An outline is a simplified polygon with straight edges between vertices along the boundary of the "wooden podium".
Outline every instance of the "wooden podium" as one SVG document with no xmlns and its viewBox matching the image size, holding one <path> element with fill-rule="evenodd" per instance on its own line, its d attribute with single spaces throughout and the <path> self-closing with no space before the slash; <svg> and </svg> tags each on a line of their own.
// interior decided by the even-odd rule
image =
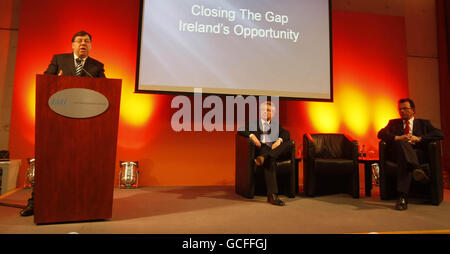
<svg viewBox="0 0 450 254">
<path fill-rule="evenodd" d="M 35 154 L 34 209 L 34 222 L 38 224 L 98 220 L 112 218 L 114 180 L 121 88 L 121 80 L 115 79 L 46 75 L 36 75 Z M 50 108 L 50 99 L 56 92 L 65 91 L 72 88 L 83 88 L 98 92 L 106 98 L 109 104 L 106 111 L 98 115 L 86 118 L 74 118 L 61 115 Z M 66 99 L 62 98 L 56 103 L 67 103 Z"/>
</svg>

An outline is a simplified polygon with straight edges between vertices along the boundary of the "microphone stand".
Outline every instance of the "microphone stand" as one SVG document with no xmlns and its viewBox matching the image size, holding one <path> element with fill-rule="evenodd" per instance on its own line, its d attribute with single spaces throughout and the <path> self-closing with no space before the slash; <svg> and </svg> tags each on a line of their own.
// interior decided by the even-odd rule
<svg viewBox="0 0 450 254">
<path fill-rule="evenodd" d="M 86 73 L 87 73 L 89 77 L 93 78 L 93 77 L 89 72 L 84 69 L 84 67 L 82 67 L 82 70 Z"/>
</svg>

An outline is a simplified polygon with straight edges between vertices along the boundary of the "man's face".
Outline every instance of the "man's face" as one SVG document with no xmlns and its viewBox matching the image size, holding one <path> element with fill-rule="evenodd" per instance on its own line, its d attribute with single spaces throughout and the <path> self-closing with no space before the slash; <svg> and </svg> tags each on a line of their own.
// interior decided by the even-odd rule
<svg viewBox="0 0 450 254">
<path fill-rule="evenodd" d="M 87 57 L 89 54 L 91 47 L 91 43 L 90 39 L 88 35 L 84 35 L 86 36 L 77 36 L 72 43 L 72 47 L 73 51 L 78 57 L 83 58 Z"/>
<path fill-rule="evenodd" d="M 407 120 L 411 119 L 414 115 L 415 113 L 411 106 L 409 102 L 402 102 L 404 103 L 399 103 L 398 106 L 400 116 L 403 120 Z"/>
<path fill-rule="evenodd" d="M 271 106 L 266 104 L 262 104 L 261 106 L 260 104 L 260 115 L 261 119 L 266 119 L 264 120 L 270 121 L 272 117 L 275 113 L 275 108 Z"/>
</svg>

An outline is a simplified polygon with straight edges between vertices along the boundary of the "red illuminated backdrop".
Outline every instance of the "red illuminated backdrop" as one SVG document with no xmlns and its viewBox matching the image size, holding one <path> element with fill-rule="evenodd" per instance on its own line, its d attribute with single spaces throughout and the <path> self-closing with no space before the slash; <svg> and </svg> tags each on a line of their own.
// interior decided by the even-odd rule
<svg viewBox="0 0 450 254">
<path fill-rule="evenodd" d="M 69 1 L 51 0 L 43 1 L 23 0 L 22 4 L 17 55 L 9 148 L 12 158 L 23 159 L 18 181 L 19 187 L 25 181 L 26 159 L 34 157 L 34 104 L 35 74 L 42 73 L 50 62 L 52 54 L 71 51 L 71 37 L 76 31 L 85 30 L 93 35 L 92 57 L 105 63 L 106 76 L 123 80 L 117 157 L 116 180 L 119 172 L 119 160 L 138 160 L 141 172 L 139 183 L 144 186 L 155 185 L 234 185 L 234 132 L 175 132 L 171 129 L 170 120 L 175 110 L 169 107 L 173 96 L 165 95 L 135 94 L 134 89 L 139 13 L 139 0 L 105 0 L 89 1 L 85 0 Z M 334 103 L 314 102 L 284 101 L 280 103 L 281 120 L 289 130 L 296 143 L 300 144 L 302 135 L 306 132 L 339 132 L 348 134 L 370 149 L 377 149 L 376 133 L 391 118 L 397 117 L 396 102 L 398 98 L 408 96 L 405 32 L 404 18 L 398 17 L 340 12 L 333 12 L 333 51 Z"/>
</svg>

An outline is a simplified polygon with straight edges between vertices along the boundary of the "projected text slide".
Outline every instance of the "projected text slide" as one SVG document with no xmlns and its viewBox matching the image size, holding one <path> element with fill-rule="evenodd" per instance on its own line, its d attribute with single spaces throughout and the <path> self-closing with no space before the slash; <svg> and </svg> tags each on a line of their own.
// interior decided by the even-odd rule
<svg viewBox="0 0 450 254">
<path fill-rule="evenodd" d="M 245 1 L 235 0 L 144 0 L 142 12 L 142 26 L 140 32 L 139 73 L 137 89 L 141 91 L 192 92 L 194 88 L 202 88 L 204 93 L 225 94 L 260 95 L 320 99 L 331 99 L 331 76 L 329 11 L 328 0 L 249 0 Z"/>
</svg>

